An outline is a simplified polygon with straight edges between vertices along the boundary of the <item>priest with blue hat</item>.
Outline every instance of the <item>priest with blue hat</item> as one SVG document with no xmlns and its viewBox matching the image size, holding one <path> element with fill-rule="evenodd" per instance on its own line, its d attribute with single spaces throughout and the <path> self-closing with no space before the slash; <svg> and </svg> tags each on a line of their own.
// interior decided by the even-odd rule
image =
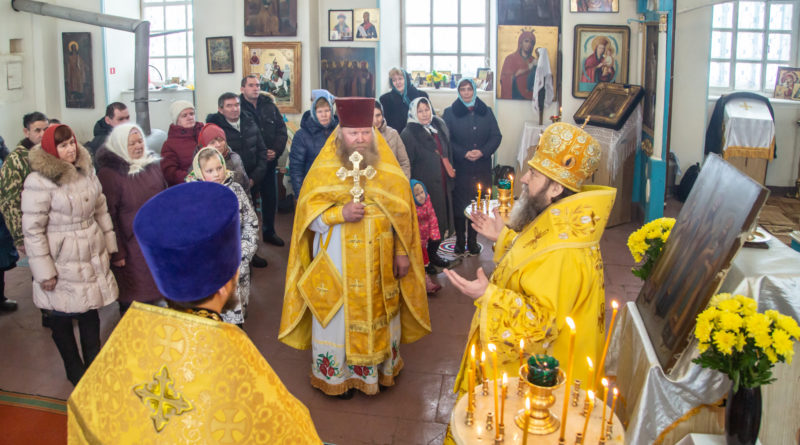
<svg viewBox="0 0 800 445">
<path fill-rule="evenodd" d="M 152 443 L 321 443 L 306 407 L 289 392 L 246 334 L 236 326 L 222 322 L 219 314 L 235 291 L 241 246 L 238 202 L 234 193 L 226 187 L 212 182 L 194 182 L 176 186 L 159 193 L 142 206 L 134 221 L 134 231 L 159 290 L 167 298 L 170 309 L 134 303 L 112 333 L 109 339 L 68 400 L 68 443 L 102 443 L 125 444 Z"/>
</svg>

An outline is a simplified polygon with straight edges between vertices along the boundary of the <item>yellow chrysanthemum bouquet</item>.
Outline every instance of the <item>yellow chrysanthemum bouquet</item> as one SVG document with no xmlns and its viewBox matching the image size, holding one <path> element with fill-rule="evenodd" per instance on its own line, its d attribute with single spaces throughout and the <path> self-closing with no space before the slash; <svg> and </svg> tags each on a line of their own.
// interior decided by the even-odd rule
<svg viewBox="0 0 800 445">
<path fill-rule="evenodd" d="M 644 261 L 639 268 L 635 267 L 632 270 L 634 275 L 644 280 L 649 276 L 656 261 L 661 253 L 675 223 L 675 218 L 670 218 L 662 217 L 649 222 L 633 233 L 628 238 L 627 245 L 634 259 L 638 263 Z"/>
<path fill-rule="evenodd" d="M 733 391 L 737 392 L 740 387 L 753 388 L 774 382 L 771 369 L 778 362 L 791 363 L 793 352 L 793 343 L 800 338 L 800 328 L 795 320 L 774 310 L 769 310 L 758 314 L 755 300 L 743 296 L 724 293 L 713 296 L 707 309 L 698 315 L 694 334 L 699 342 L 698 348 L 700 355 L 692 361 L 703 367 L 720 371 L 729 376 L 733 383 Z"/>
<path fill-rule="evenodd" d="M 434 69 L 431 73 L 426 76 L 426 81 L 429 83 L 438 83 L 436 82 L 445 83 L 445 85 L 448 81 L 448 77 L 445 75 L 440 73 L 435 70 Z"/>
</svg>

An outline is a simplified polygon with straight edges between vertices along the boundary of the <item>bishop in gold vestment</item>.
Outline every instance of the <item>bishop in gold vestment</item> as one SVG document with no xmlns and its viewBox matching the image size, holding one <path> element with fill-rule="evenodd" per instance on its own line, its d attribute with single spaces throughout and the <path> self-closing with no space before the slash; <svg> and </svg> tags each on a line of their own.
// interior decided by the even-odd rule
<svg viewBox="0 0 800 445">
<path fill-rule="evenodd" d="M 595 170 L 600 158 L 600 147 L 590 135 L 579 128 L 565 123 L 557 123 L 548 127 L 540 139 L 539 148 L 529 163 L 531 168 L 522 176 L 523 192 L 513 209 L 507 227 L 495 214 L 495 220 L 477 217 L 474 225 L 480 232 L 496 241 L 494 259 L 498 266 L 489 280 L 479 269 L 477 280 L 469 281 L 450 271 L 445 272 L 458 289 L 475 299 L 476 310 L 470 328 L 467 346 L 455 385 L 455 392 L 465 392 L 468 386 L 466 369 L 470 346 L 476 343 L 478 352 L 492 342 L 496 346 L 500 373 L 505 372 L 510 376 L 518 376 L 520 340 L 524 340 L 526 354 L 547 353 L 557 359 L 566 367 L 569 331 L 564 318 L 571 316 L 577 325 L 574 377 L 586 384 L 588 376 L 586 357 L 596 358 L 601 352 L 604 338 L 604 275 L 599 243 L 614 202 L 615 189 L 603 186 L 581 185 Z M 488 366 L 489 379 L 495 379 Z"/>
<path fill-rule="evenodd" d="M 78 384 L 68 400 L 68 438 L 70 444 L 201 444 L 224 443 L 251 444 L 321 444 L 307 408 L 290 393 L 244 332 L 236 326 L 222 322 L 219 313 L 236 290 L 241 248 L 238 199 L 229 188 L 210 182 L 196 182 L 175 186 L 155 196 L 140 209 L 134 222 L 134 232 L 159 289 L 169 301 L 170 309 L 134 303 L 112 333 L 108 341 Z"/>
<path fill-rule="evenodd" d="M 305 178 L 297 204 L 286 281 L 286 288 L 279 337 L 281 341 L 297 349 L 312 349 L 311 384 L 327 394 L 348 396 L 356 388 L 368 394 L 378 393 L 379 385 L 390 386 L 402 367 L 398 344 L 416 341 L 431 331 L 416 212 L 407 179 L 382 136 L 371 127 L 375 99 L 357 98 L 337 98 L 340 125 L 325 144 Z M 352 153 L 360 153 L 368 166 L 351 164 Z"/>
</svg>

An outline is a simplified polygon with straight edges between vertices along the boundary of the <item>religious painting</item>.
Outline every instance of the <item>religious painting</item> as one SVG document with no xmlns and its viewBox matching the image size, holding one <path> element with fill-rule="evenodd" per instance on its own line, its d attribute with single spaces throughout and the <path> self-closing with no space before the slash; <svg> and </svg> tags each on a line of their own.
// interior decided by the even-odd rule
<svg viewBox="0 0 800 445">
<path fill-rule="evenodd" d="M 243 42 L 243 77 L 252 74 L 259 75 L 261 90 L 272 94 L 275 98 L 277 106 L 282 113 L 299 113 L 301 109 L 301 42 Z"/>
<path fill-rule="evenodd" d="M 555 26 L 498 26 L 497 63 L 499 74 L 499 80 L 496 97 L 500 99 L 532 100 L 536 83 L 536 75 L 543 76 L 552 74 L 554 85 L 554 91 L 557 91 L 556 79 L 560 78 L 557 69 L 557 57 L 559 33 L 559 28 Z M 539 63 L 544 60 L 548 62 Z M 543 88 L 543 84 L 538 87 Z"/>
<path fill-rule="evenodd" d="M 687 200 L 681 209 L 664 249 L 638 295 L 636 303 L 653 346 L 664 371 L 668 373 L 686 347 L 695 327 L 697 315 L 706 307 L 710 299 L 718 290 L 736 254 L 746 240 L 769 194 L 768 190 L 715 154 L 709 154 Z"/>
<path fill-rule="evenodd" d="M 619 0 L 570 0 L 570 12 L 576 13 L 577 12 L 586 12 L 615 13 L 619 12 Z"/>
<path fill-rule="evenodd" d="M 212 37 L 206 38 L 207 60 L 207 70 L 208 74 L 225 73 L 234 73 L 233 48 L 233 40 L 230 35 L 225 37 Z"/>
<path fill-rule="evenodd" d="M 353 10 L 328 10 L 328 41 L 353 41 Z"/>
<path fill-rule="evenodd" d="M 643 96 L 642 86 L 602 82 L 597 84 L 595 88 L 577 111 L 573 117 L 576 124 L 583 124 L 588 117 L 591 125 L 617 130 L 621 129 L 633 111 L 640 102 Z"/>
<path fill-rule="evenodd" d="M 320 78 L 321 88 L 326 89 L 337 97 L 348 97 L 352 96 L 365 97 L 376 97 L 375 48 L 325 47 L 321 47 L 321 69 Z"/>
<path fill-rule="evenodd" d="M 784 67 L 779 67 L 776 81 L 776 85 L 773 97 L 783 99 L 800 100 L 800 68 Z"/>
<path fill-rule="evenodd" d="M 427 73 L 424 71 L 419 70 L 415 70 L 410 73 L 410 77 L 413 84 L 418 87 L 425 87 L 426 83 L 426 79 Z"/>
<path fill-rule="evenodd" d="M 658 72 L 657 66 L 658 56 L 658 22 L 649 22 L 644 24 L 644 41 L 642 67 L 644 96 L 643 113 L 643 129 L 651 135 L 653 134 L 656 112 L 655 107 L 656 91 Z"/>
<path fill-rule="evenodd" d="M 586 98 L 598 82 L 627 83 L 628 75 L 630 28 L 625 26 L 576 25 L 573 70 L 573 82 L 572 95 L 577 98 Z"/>
<path fill-rule="evenodd" d="M 245 5 L 244 10 L 245 32 L 245 36 L 297 36 L 297 0 L 244 0 Z"/>
<path fill-rule="evenodd" d="M 561 26 L 561 0 L 498 0 L 498 25 L 533 26 Z"/>
<path fill-rule="evenodd" d="M 62 39 L 63 66 L 64 72 L 65 99 L 67 108 L 94 108 L 93 74 L 92 69 L 91 32 L 62 32 Z"/>
<path fill-rule="evenodd" d="M 355 41 L 378 41 L 380 34 L 380 10 L 376 8 L 356 8 L 354 11 L 354 18 L 356 22 Z"/>
</svg>

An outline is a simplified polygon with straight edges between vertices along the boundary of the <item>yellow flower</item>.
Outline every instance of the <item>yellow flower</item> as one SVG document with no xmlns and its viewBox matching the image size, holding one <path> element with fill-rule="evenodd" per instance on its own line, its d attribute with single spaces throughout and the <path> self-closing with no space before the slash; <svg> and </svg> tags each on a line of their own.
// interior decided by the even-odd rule
<svg viewBox="0 0 800 445">
<path fill-rule="evenodd" d="M 789 335 L 785 330 L 781 329 L 775 329 L 772 334 L 773 346 L 777 354 L 784 356 L 790 355 L 793 351 L 793 343 Z"/>
<path fill-rule="evenodd" d="M 777 321 L 781 315 L 778 311 L 774 310 L 768 310 L 763 313 L 766 315 L 773 321 Z"/>
<path fill-rule="evenodd" d="M 778 360 L 777 354 L 775 352 L 773 348 L 767 347 L 768 348 L 764 348 L 764 352 L 768 359 L 769 359 L 770 363 L 776 363 Z"/>
<path fill-rule="evenodd" d="M 795 320 L 791 317 L 784 315 L 779 315 L 777 322 L 778 327 L 788 332 L 788 334 L 796 339 L 800 339 L 800 328 Z"/>
<path fill-rule="evenodd" d="M 720 314 L 719 320 L 722 329 L 733 331 L 737 331 L 741 328 L 743 324 L 743 320 L 738 314 L 730 312 L 724 312 Z"/>
<path fill-rule="evenodd" d="M 711 334 L 713 327 L 709 320 L 702 319 L 702 313 L 698 318 L 695 330 L 695 335 L 700 342 L 707 342 L 710 340 Z"/>
<path fill-rule="evenodd" d="M 700 341 L 697 347 L 699 353 L 703 353 L 708 349 L 710 344 L 708 342 L 704 342 Z"/>
<path fill-rule="evenodd" d="M 772 339 L 770 335 L 770 327 L 772 322 L 769 317 L 764 314 L 758 313 L 753 314 L 753 315 L 746 317 L 745 322 L 746 329 L 749 337 L 755 341 L 756 346 L 763 348 L 769 347 L 772 343 Z"/>
<path fill-rule="evenodd" d="M 740 333 L 736 335 L 736 343 L 735 347 L 737 351 L 741 352 L 744 348 L 746 345 L 746 337 L 744 334 Z"/>
<path fill-rule="evenodd" d="M 742 304 L 742 313 L 745 315 L 751 315 L 757 311 L 757 304 L 754 299 L 745 297 L 741 295 L 736 295 L 734 298 Z"/>
<path fill-rule="evenodd" d="M 726 299 L 726 300 L 719 302 L 718 309 L 725 311 L 734 312 L 738 312 L 741 306 L 742 306 L 740 302 L 734 299 Z"/>
<path fill-rule="evenodd" d="M 714 343 L 719 351 L 726 355 L 730 355 L 732 353 L 732 349 L 736 342 L 736 337 L 732 332 L 726 331 L 715 331 L 713 334 Z"/>
<path fill-rule="evenodd" d="M 711 299 L 709 303 L 709 306 L 713 307 L 717 307 L 723 301 L 727 300 L 731 298 L 731 294 L 729 293 L 719 293 L 721 294 L 714 295 Z"/>
</svg>

